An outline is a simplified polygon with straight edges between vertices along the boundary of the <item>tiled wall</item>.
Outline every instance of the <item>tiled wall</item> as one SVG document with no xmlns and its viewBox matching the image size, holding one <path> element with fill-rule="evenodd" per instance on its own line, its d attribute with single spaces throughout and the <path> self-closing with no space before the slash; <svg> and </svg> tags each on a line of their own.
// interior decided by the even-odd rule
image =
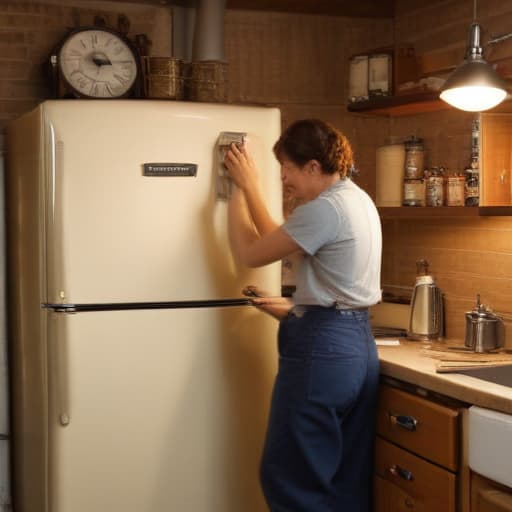
<svg viewBox="0 0 512 512">
<path fill-rule="evenodd" d="M 383 282 L 389 284 L 410 285 L 414 282 L 415 260 L 424 257 L 431 263 L 431 270 L 445 294 L 447 337 L 463 339 L 465 325 L 464 312 L 474 307 L 477 292 L 481 294 L 482 301 L 496 310 L 512 317 L 512 217 L 497 218 L 410 220 L 388 220 L 384 222 L 384 237 Z M 466 0 L 396 0 L 395 38 L 413 43 L 418 53 L 456 48 L 462 61 L 468 28 L 473 16 L 473 2 Z M 391 135 L 403 136 L 415 134 L 424 138 L 427 155 L 427 165 L 441 165 L 460 170 L 468 163 L 470 154 L 470 137 L 472 114 L 451 110 L 418 115 L 403 118 L 396 118 L 391 121 Z M 512 28 L 512 2 L 500 0 L 478 1 L 477 19 L 483 27 L 484 43 L 490 37 L 510 32 Z M 512 322 L 507 322 L 507 345 L 512 347 Z"/>
</svg>

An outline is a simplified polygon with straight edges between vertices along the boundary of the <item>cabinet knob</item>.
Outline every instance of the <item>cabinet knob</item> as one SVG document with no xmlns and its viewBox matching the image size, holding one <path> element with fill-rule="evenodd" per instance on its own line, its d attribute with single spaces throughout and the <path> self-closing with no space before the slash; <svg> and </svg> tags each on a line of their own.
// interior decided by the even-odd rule
<svg viewBox="0 0 512 512">
<path fill-rule="evenodd" d="M 413 480 L 413 476 L 412 472 L 401 467 L 397 465 L 393 465 L 388 468 L 389 473 L 393 475 L 394 476 L 399 477 L 403 479 L 408 481 L 412 481 Z"/>
<path fill-rule="evenodd" d="M 418 422 L 414 417 L 407 415 L 395 415 L 390 413 L 389 415 L 390 421 L 393 425 L 397 425 L 401 427 L 410 431 L 415 431 L 417 426 Z"/>
<path fill-rule="evenodd" d="M 404 504 L 407 509 L 413 510 L 414 508 L 414 500 L 409 497 L 408 497 L 404 499 Z"/>
</svg>

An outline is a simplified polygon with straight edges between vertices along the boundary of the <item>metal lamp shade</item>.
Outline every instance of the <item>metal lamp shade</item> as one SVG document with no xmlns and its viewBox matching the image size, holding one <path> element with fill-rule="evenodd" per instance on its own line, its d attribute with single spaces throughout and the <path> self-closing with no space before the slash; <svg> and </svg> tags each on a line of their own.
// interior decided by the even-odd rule
<svg viewBox="0 0 512 512">
<path fill-rule="evenodd" d="M 440 98 L 456 108 L 467 111 L 481 111 L 489 109 L 495 106 L 505 99 L 507 93 L 505 81 L 500 77 L 484 59 L 478 57 L 465 61 L 459 66 L 455 70 L 448 78 L 443 87 Z"/>
<path fill-rule="evenodd" d="M 505 82 L 483 58 L 483 48 L 481 44 L 481 26 L 475 22 L 469 26 L 466 57 L 462 64 L 458 66 L 446 81 L 440 94 L 440 98 L 456 108 L 467 111 L 482 111 L 492 108 L 504 100 L 507 94 Z"/>
</svg>

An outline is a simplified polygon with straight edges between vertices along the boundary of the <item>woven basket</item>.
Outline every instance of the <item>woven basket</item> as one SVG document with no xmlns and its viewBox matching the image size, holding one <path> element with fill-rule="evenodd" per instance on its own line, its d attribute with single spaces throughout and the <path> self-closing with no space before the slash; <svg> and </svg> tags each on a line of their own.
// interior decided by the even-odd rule
<svg viewBox="0 0 512 512">
<path fill-rule="evenodd" d="M 227 77 L 228 69 L 228 63 L 220 61 L 193 61 L 190 67 L 190 77 L 188 81 L 188 98 L 193 101 L 212 102 L 227 102 L 227 89 L 228 81 Z"/>
<path fill-rule="evenodd" d="M 184 89 L 183 61 L 175 58 L 157 57 L 142 57 L 142 64 L 144 77 L 145 91 L 145 96 L 149 98 L 159 98 L 180 100 L 184 98 Z"/>
</svg>

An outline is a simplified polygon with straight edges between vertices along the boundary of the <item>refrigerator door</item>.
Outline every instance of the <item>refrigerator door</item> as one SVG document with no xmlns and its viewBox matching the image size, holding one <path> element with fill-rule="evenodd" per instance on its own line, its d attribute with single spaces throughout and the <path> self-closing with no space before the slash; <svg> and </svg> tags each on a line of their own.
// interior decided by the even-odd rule
<svg viewBox="0 0 512 512">
<path fill-rule="evenodd" d="M 260 512 L 266 509 L 259 487 L 258 472 L 276 358 L 274 354 L 276 322 L 254 309 L 242 308 L 119 312 L 115 311 L 71 314 L 48 312 L 49 390 L 54 399 L 50 403 L 48 449 L 49 453 L 48 500 L 50 512 L 152 512 L 175 511 L 213 512 Z"/>
<path fill-rule="evenodd" d="M 245 107 L 184 102 L 127 101 L 48 101 L 41 106 L 45 145 L 45 208 L 47 240 L 42 257 L 46 262 L 47 288 L 43 303 L 97 303 L 205 300 L 239 296 L 241 285 L 255 283 L 277 294 L 280 269 L 276 263 L 273 270 L 246 270 L 235 267 L 229 250 L 226 222 L 227 202 L 216 198 L 216 185 L 218 172 L 217 143 L 220 131 L 247 132 L 249 146 L 262 173 L 263 184 L 273 217 L 279 221 L 281 217 L 281 188 L 279 166 L 272 153 L 272 146 L 280 134 L 280 112 L 277 108 Z M 158 169 L 173 164 L 176 175 L 145 176 L 144 164 L 161 164 Z M 188 163 L 198 166 L 196 176 L 183 175 Z"/>
</svg>

